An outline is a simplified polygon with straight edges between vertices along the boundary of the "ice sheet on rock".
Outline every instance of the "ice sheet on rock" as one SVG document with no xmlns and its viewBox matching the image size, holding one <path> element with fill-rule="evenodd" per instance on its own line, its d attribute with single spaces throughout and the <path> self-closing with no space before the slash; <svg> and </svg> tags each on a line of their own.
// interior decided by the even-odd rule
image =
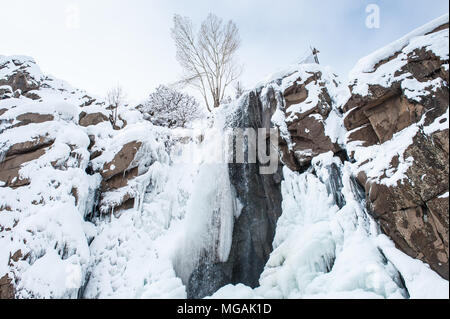
<svg viewBox="0 0 450 319">
<path fill-rule="evenodd" d="M 191 132 L 180 129 L 168 130 L 141 123 L 129 129 L 125 128 L 121 134 L 112 139 L 111 149 L 119 150 L 121 145 L 132 140 L 138 140 L 149 147 L 142 155 L 152 156 L 151 165 L 146 172 L 128 183 L 127 187 L 119 191 L 131 191 L 136 199 L 134 208 L 120 213 L 118 217 L 107 218 L 96 221 L 99 233 L 91 244 L 91 276 L 84 296 L 90 298 L 186 298 L 185 288 L 180 277 L 186 280 L 193 268 L 199 262 L 201 250 L 206 250 L 221 260 L 226 260 L 230 248 L 236 202 L 229 185 L 227 164 L 213 164 L 214 151 L 217 147 L 217 139 L 222 137 L 222 129 L 217 128 L 201 132 Z M 156 141 L 156 137 L 169 135 L 168 140 Z M 198 134 L 205 136 L 203 142 L 199 142 Z M 178 144 L 180 138 L 187 138 L 186 142 Z M 145 162 L 146 158 L 141 158 L 140 163 Z M 112 193 L 108 196 L 121 195 Z"/>
<path fill-rule="evenodd" d="M 188 282 L 190 274 L 202 259 L 208 258 L 210 262 L 227 262 L 231 247 L 234 221 L 235 216 L 239 215 L 239 204 L 229 178 L 228 165 L 224 162 L 225 154 L 219 145 L 225 143 L 224 132 L 226 114 L 216 114 L 214 127 L 204 131 L 204 139 L 195 150 L 197 167 L 197 173 L 192 182 L 192 192 L 186 204 L 185 228 L 178 244 L 178 249 L 174 257 L 175 268 L 184 283 Z"/>
<path fill-rule="evenodd" d="M 227 166 L 225 165 L 204 164 L 199 168 L 199 172 L 194 184 L 194 189 L 186 208 L 186 219 L 185 223 L 187 227 L 179 244 L 179 248 L 174 259 L 177 272 L 186 284 L 189 276 L 202 258 L 209 258 L 211 262 L 223 262 L 227 261 L 230 251 L 232 239 L 235 212 L 237 209 L 235 196 L 230 184 Z"/>
<path fill-rule="evenodd" d="M 88 298 L 182 298 L 186 298 L 185 289 L 180 279 L 176 277 L 170 260 L 155 247 L 155 241 L 147 230 L 152 225 L 146 225 L 142 215 L 146 213 L 135 210 L 130 210 L 118 218 L 112 217 L 111 221 L 106 221 L 99 225 L 99 233 L 91 245 L 92 263 L 91 275 L 83 297 Z"/>
<path fill-rule="evenodd" d="M 449 282 L 441 277 L 420 260 L 412 258 L 395 248 L 395 244 L 388 238 L 384 235 L 381 234 L 375 239 L 379 247 L 385 255 L 395 266 L 401 273 L 411 298 L 416 299 L 449 299 Z"/>
<path fill-rule="evenodd" d="M 166 164 L 155 162 L 147 173 L 149 182 L 141 195 L 143 201 L 133 209 L 121 213 L 119 218 L 112 216 L 112 220 L 106 219 L 97 221 L 98 234 L 91 245 L 91 260 L 92 270 L 90 279 L 85 291 L 84 297 L 89 298 L 186 298 L 185 288 L 180 279 L 176 276 L 173 268 L 172 257 L 178 237 L 184 229 L 180 223 L 184 216 L 183 210 L 190 192 L 190 185 L 191 175 L 187 166 L 171 167 Z"/>
<path fill-rule="evenodd" d="M 231 298 L 236 295 L 248 298 L 393 298 L 421 297 L 420 290 L 431 290 L 438 286 L 436 294 L 427 296 L 442 297 L 448 296 L 448 283 L 433 272 L 425 265 L 399 252 L 389 240 L 381 242 L 377 225 L 366 212 L 353 182 L 349 163 L 341 164 L 339 159 L 329 153 L 320 155 L 313 160 L 313 169 L 301 174 L 291 171 L 285 167 L 282 185 L 283 201 L 283 212 L 278 222 L 273 252 L 260 279 L 260 287 L 253 290 L 248 287 L 228 285 L 214 294 L 212 298 Z M 326 185 L 330 183 L 329 165 L 336 165 L 342 173 L 342 186 L 335 191 L 342 193 L 345 198 L 345 205 L 340 209 Z M 416 279 L 421 283 L 414 283 Z M 406 284 L 404 288 L 403 278 Z"/>
</svg>

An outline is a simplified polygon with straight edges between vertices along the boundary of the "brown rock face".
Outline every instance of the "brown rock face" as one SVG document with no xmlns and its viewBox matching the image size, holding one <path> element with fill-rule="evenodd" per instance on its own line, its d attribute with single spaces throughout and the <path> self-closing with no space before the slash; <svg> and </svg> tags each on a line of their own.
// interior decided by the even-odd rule
<svg viewBox="0 0 450 319">
<path fill-rule="evenodd" d="M 45 122 L 52 121 L 54 120 L 54 116 L 49 114 L 29 113 L 24 113 L 26 114 L 19 115 L 16 119 L 20 122 L 12 127 L 13 128 L 27 125 L 31 123 L 41 123 Z"/>
<path fill-rule="evenodd" d="M 358 181 L 365 187 L 368 207 L 375 218 L 379 220 L 382 230 L 396 243 L 397 247 L 409 255 L 427 263 L 444 278 L 449 279 L 449 264 L 448 235 L 449 223 L 448 198 L 439 198 L 449 190 L 448 176 L 449 172 L 449 154 L 448 129 L 439 130 L 427 135 L 421 128 L 414 137 L 412 143 L 403 154 L 403 158 L 412 158 L 412 163 L 405 173 L 406 177 L 395 186 L 385 186 L 379 180 L 369 179 L 362 170 L 358 176 Z M 369 94 L 362 96 L 354 93 L 342 110 L 347 113 L 344 123 L 348 131 L 348 142 L 360 141 L 364 147 L 377 144 L 382 144 L 392 139 L 395 134 L 422 120 L 425 128 L 448 110 L 449 103 L 448 70 L 443 66 L 447 63 L 425 48 L 415 50 L 407 55 L 407 63 L 395 73 L 395 79 L 390 87 L 369 84 Z M 402 82 L 411 79 L 423 83 L 434 80 L 443 80 L 438 87 L 427 87 L 419 100 L 409 99 L 404 87 L 408 85 Z M 374 73 L 382 65 L 387 64 L 399 57 L 401 52 L 397 52 L 391 57 L 376 64 Z M 392 169 L 397 169 L 399 165 L 399 157 L 395 155 L 390 164 Z M 438 28 L 434 32 L 448 28 L 448 24 Z M 381 180 L 387 176 L 380 175 Z M 444 124 L 446 119 L 441 119 Z M 407 75 L 406 79 L 401 75 Z"/>
<path fill-rule="evenodd" d="M 0 181 L 5 182 L 4 186 L 9 187 L 20 187 L 29 184 L 28 180 L 21 177 L 19 173 L 22 164 L 29 162 L 38 158 L 45 153 L 45 149 L 40 149 L 33 152 L 23 154 L 10 157 L 0 164 Z"/>
<path fill-rule="evenodd" d="M 102 181 L 102 189 L 105 191 L 109 191 L 117 189 L 124 187 L 128 185 L 128 181 L 138 176 L 138 169 L 136 166 L 135 168 L 125 171 L 115 175 L 108 179 Z"/>
<path fill-rule="evenodd" d="M 19 71 L 5 79 L 0 79 L 0 86 L 2 86 L 7 85 L 11 87 L 13 92 L 20 90 L 21 93 L 24 94 L 30 91 L 39 89 L 39 85 L 35 80 L 30 78 L 29 74 L 27 72 Z"/>
<path fill-rule="evenodd" d="M 15 294 L 14 291 L 14 287 L 12 283 L 12 279 L 9 278 L 8 275 L 4 275 L 4 276 L 0 278 L 0 299 L 14 299 Z"/>
<path fill-rule="evenodd" d="M 301 167 L 307 166 L 311 163 L 312 158 L 320 154 L 325 153 L 331 150 L 335 153 L 339 151 L 339 147 L 333 144 L 328 136 L 325 135 L 325 128 L 322 121 L 312 116 L 308 116 L 299 120 L 295 120 L 288 128 L 291 133 L 292 140 L 295 144 L 293 154 L 295 163 L 299 164 L 295 166 L 298 170 L 298 165 Z"/>
<path fill-rule="evenodd" d="M 102 177 L 107 180 L 116 175 L 121 174 L 125 171 L 131 168 L 130 166 L 142 144 L 143 143 L 134 141 L 129 143 L 125 144 L 119 152 L 115 156 L 112 161 L 105 164 L 101 173 Z"/>
<path fill-rule="evenodd" d="M 102 113 L 92 113 L 88 114 L 85 112 L 81 112 L 79 118 L 79 125 L 86 127 L 93 125 L 96 125 L 102 122 L 108 121 L 108 117 L 106 116 Z"/>
<path fill-rule="evenodd" d="M 377 144 L 379 142 L 378 137 L 370 123 L 367 123 L 351 131 L 348 136 L 348 140 L 351 141 L 357 141 L 361 142 L 361 145 L 365 147 Z"/>
<path fill-rule="evenodd" d="M 325 134 L 324 120 L 326 120 L 332 108 L 332 102 L 322 77 L 322 72 L 314 72 L 304 82 L 300 78 L 291 86 L 284 91 L 283 95 L 286 114 L 288 129 L 290 136 L 292 149 L 290 149 L 287 143 L 281 137 L 280 142 L 280 146 L 282 153 L 282 160 L 291 170 L 298 171 L 305 167 L 309 166 L 313 157 L 326 152 L 332 151 L 336 153 L 340 151 L 339 146 L 331 141 L 330 137 Z M 311 83 L 319 87 L 321 92 L 318 97 L 318 103 L 302 113 L 298 112 L 294 114 L 289 111 L 289 107 L 293 105 L 302 103 L 306 101 L 309 95 L 307 87 Z"/>
<path fill-rule="evenodd" d="M 425 205 L 394 212 L 391 214 L 382 216 L 379 220 L 382 230 L 389 235 L 400 249 L 412 257 L 427 261 L 441 276 L 448 278 L 449 274 L 448 259 L 448 215 L 446 222 L 441 218 L 443 217 L 440 210 L 435 214 L 431 213 L 427 206 Z"/>
<path fill-rule="evenodd" d="M 407 127 L 413 123 L 417 122 L 421 115 L 422 108 L 419 105 L 417 108 L 412 104 L 405 98 L 400 96 L 401 97 L 394 97 L 385 101 L 381 105 L 365 111 L 365 113 L 369 120 L 372 127 L 381 143 L 390 140 L 395 133 Z"/>
<path fill-rule="evenodd" d="M 0 164 L 0 179 L 4 184 L 5 187 L 20 187 L 29 184 L 29 181 L 25 178 L 21 178 L 19 172 L 23 164 L 39 158 L 45 153 L 47 149 L 54 141 L 43 137 L 36 139 L 36 140 L 12 145 L 7 152 L 4 160 Z"/>
<path fill-rule="evenodd" d="M 22 143 L 18 143 L 11 146 L 6 153 L 6 157 L 17 155 L 20 155 L 32 152 L 49 146 L 53 144 L 54 140 L 43 136 L 40 137 L 31 141 L 24 142 Z"/>
<path fill-rule="evenodd" d="M 104 207 L 102 209 L 103 213 L 112 211 L 117 212 L 132 208 L 134 205 L 134 199 L 132 195 L 127 192 L 124 195 L 121 201 L 112 207 L 111 204 L 104 203 L 104 199 L 108 194 L 109 192 L 118 190 L 127 186 L 129 181 L 139 175 L 139 171 L 137 166 L 133 167 L 132 163 L 138 151 L 143 143 L 135 141 L 125 144 L 122 148 L 115 156 L 113 160 L 104 164 L 103 170 L 101 174 L 103 178 L 101 185 L 102 196 L 100 205 Z"/>
<path fill-rule="evenodd" d="M 369 95 L 365 98 L 358 96 L 353 97 L 343 108 L 344 112 L 351 111 L 344 120 L 344 124 L 349 131 L 360 129 L 350 136 L 349 142 L 357 140 L 363 141 L 368 146 L 378 143 L 383 143 L 391 139 L 394 134 L 419 121 L 424 112 L 424 107 L 419 104 L 411 103 L 403 94 L 398 83 L 389 88 L 385 88 L 378 86 L 369 86 Z M 364 130 L 364 132 L 359 132 L 359 130 Z"/>
</svg>

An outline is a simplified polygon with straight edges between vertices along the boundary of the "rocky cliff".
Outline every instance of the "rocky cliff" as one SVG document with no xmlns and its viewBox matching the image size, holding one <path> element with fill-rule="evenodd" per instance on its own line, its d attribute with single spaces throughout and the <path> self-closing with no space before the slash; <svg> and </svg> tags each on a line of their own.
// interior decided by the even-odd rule
<svg viewBox="0 0 450 319">
<path fill-rule="evenodd" d="M 388 46 L 361 60 L 351 73 L 351 80 L 347 89 L 332 72 L 318 65 L 305 65 L 285 71 L 283 75 L 275 75 L 262 89 L 261 104 L 277 106 L 272 111 L 272 123 L 282 131 L 280 141 L 283 163 L 292 170 L 301 172 L 311 166 L 311 160 L 319 154 L 331 152 L 344 161 L 352 162 L 355 177 L 366 193 L 367 208 L 387 235 L 392 238 L 398 247 L 410 256 L 423 260 L 442 276 L 448 280 L 448 103 L 449 99 L 448 72 L 448 19 L 444 17 L 418 29 Z"/>
<path fill-rule="evenodd" d="M 448 46 L 448 21 L 442 20 L 423 27 L 393 44 L 360 61 L 351 74 L 350 90 L 352 95 L 342 109 L 345 113 L 344 124 L 349 133 L 346 141 L 351 158 L 356 161 L 355 173 L 359 182 L 365 189 L 368 207 L 373 216 L 378 220 L 383 231 L 394 240 L 398 247 L 412 257 L 425 261 L 444 278 L 449 279 L 448 248 L 448 193 L 449 189 L 448 178 L 449 165 L 448 124 L 449 91 Z"/>
<path fill-rule="evenodd" d="M 327 178 L 321 177 L 335 204 L 342 210 L 348 203 L 347 195 L 343 194 L 343 162 L 352 171 L 350 180 L 354 194 L 364 206 L 365 211 L 377 221 L 381 231 L 393 240 L 397 248 L 412 257 L 422 260 L 448 281 L 448 109 L 449 103 L 448 68 L 448 16 L 444 16 L 416 30 L 395 42 L 360 60 L 350 74 L 351 79 L 348 85 L 342 84 L 336 75 L 328 68 L 315 64 L 296 65 L 269 78 L 260 86 L 248 94 L 247 103 L 243 107 L 251 110 L 258 104 L 258 118 L 271 118 L 271 125 L 280 128 L 280 160 L 290 170 L 301 173 L 316 169 L 313 162 L 323 154 L 332 153 L 339 163 L 326 166 Z M 269 265 L 270 259 L 260 280 L 262 284 Z M 260 121 L 263 127 L 268 124 Z"/>
<path fill-rule="evenodd" d="M 138 125 L 139 112 L 125 109 L 121 110 L 121 127 L 112 127 L 108 119 L 109 113 L 103 100 L 94 98 L 62 81 L 49 76 L 44 76 L 32 58 L 19 56 L 15 57 L 0 57 L 0 163 L 1 261 L 1 297 L 49 297 L 56 298 L 78 296 L 80 285 L 86 282 L 91 255 L 89 245 L 96 233 L 95 226 L 90 221 L 98 217 L 134 207 L 135 198 L 148 179 L 148 168 L 164 145 L 156 136 L 148 133 L 151 129 Z M 70 283 L 65 280 L 67 271 L 74 277 Z"/>
<path fill-rule="evenodd" d="M 104 101 L 55 78 L 43 74 L 32 58 L 19 56 L 0 58 L 0 298 L 200 298 L 208 296 L 245 298 L 366 297 L 405 298 L 448 297 L 448 151 L 448 108 L 449 104 L 448 19 L 446 15 L 416 30 L 395 42 L 360 60 L 350 74 L 350 83 L 343 83 L 329 68 L 313 63 L 295 65 L 266 79 L 233 103 L 223 106 L 195 131 L 154 127 L 135 109 L 123 106 L 119 111 L 119 123 L 113 127 Z M 219 146 L 224 140 L 224 131 L 231 128 L 277 128 L 279 132 L 279 165 L 277 173 L 266 175 L 260 173 L 261 163 L 230 164 L 217 160 Z"/>
</svg>

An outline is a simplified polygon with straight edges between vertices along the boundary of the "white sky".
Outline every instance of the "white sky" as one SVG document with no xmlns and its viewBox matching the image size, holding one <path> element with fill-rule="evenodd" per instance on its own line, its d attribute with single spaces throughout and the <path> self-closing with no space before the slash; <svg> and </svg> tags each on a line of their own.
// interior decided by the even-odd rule
<svg viewBox="0 0 450 319">
<path fill-rule="evenodd" d="M 0 55 L 28 55 L 34 57 L 44 73 L 51 74 L 91 93 L 104 96 L 107 89 L 118 83 L 122 84 L 133 101 L 145 98 L 157 85 L 176 81 L 180 73 L 175 57 L 175 49 L 170 33 L 174 13 L 191 17 L 198 26 L 210 11 L 225 19 L 233 19 L 240 29 L 242 41 L 239 57 L 245 68 L 242 78 L 244 85 L 250 87 L 267 75 L 296 61 L 312 44 L 321 51 L 320 59 L 322 64 L 331 65 L 339 75 L 345 76 L 358 59 L 402 36 L 417 27 L 447 12 L 449 8 L 446 0 L 421 1 L 405 0 L 364 1 L 360 0 L 320 0 L 312 1 L 290 0 L 188 0 L 70 0 L 0 0 Z M 365 24 L 366 16 L 366 5 L 374 3 L 380 6 L 380 29 L 368 29 Z M 78 19 L 70 19 L 78 13 Z"/>
</svg>

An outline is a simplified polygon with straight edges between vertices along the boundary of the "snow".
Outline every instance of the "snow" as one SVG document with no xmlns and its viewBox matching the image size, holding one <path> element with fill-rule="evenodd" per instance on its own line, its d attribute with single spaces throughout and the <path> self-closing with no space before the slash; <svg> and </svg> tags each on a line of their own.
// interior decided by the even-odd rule
<svg viewBox="0 0 450 319">
<path fill-rule="evenodd" d="M 271 122 L 275 127 L 279 128 L 280 135 L 286 142 L 289 149 L 293 148 L 292 143 L 288 129 L 288 125 L 299 117 L 308 113 L 318 106 L 321 99 L 322 89 L 326 89 L 331 98 L 330 113 L 325 120 L 320 114 L 310 114 L 310 116 L 323 123 L 325 128 L 325 134 L 330 137 L 331 141 L 340 145 L 344 145 L 346 132 L 343 122 L 343 118 L 338 109 L 340 106 L 344 105 L 350 96 L 350 90 L 344 85 L 339 80 L 330 67 L 312 63 L 301 63 L 292 65 L 285 69 L 269 76 L 262 82 L 257 85 L 255 90 L 260 92 L 263 108 L 268 108 L 270 101 L 268 94 L 271 90 L 276 91 L 275 95 L 277 106 L 275 111 L 271 118 Z M 305 90 L 307 90 L 307 96 L 306 100 L 300 103 L 291 105 L 286 110 L 282 96 L 286 89 L 294 85 L 302 86 L 314 74 L 320 74 L 320 79 L 317 81 L 312 81 L 305 86 Z"/>
<path fill-rule="evenodd" d="M 31 81 L 41 81 L 44 77 L 41 70 L 33 58 L 26 56 L 19 56 L 21 55 L 13 56 L 4 56 L 0 55 L 0 78 L 2 79 L 7 77 L 18 71 L 22 67 L 26 68 L 26 72 L 30 75 Z"/>
<path fill-rule="evenodd" d="M 249 298 L 370 298 L 448 298 L 448 282 L 440 277 L 426 265 L 398 251 L 390 240 L 381 234 L 376 224 L 364 209 L 363 203 L 357 196 L 351 178 L 350 163 L 342 164 L 338 158 L 334 158 L 331 152 L 315 158 L 313 162 L 315 174 L 310 171 L 300 174 L 291 171 L 285 167 L 284 172 L 285 179 L 282 184 L 283 204 L 283 212 L 277 225 L 274 249 L 260 279 L 260 286 L 255 289 L 241 285 L 227 285 L 214 294 L 211 298 L 231 298 L 238 296 Z M 342 172 L 342 193 L 345 199 L 345 204 L 341 209 L 337 206 L 327 186 L 329 182 L 327 171 L 331 165 L 337 165 Z M 401 278 L 405 279 L 406 289 L 403 285 Z"/>
<path fill-rule="evenodd" d="M 380 248 L 386 256 L 402 274 L 405 284 L 408 289 L 411 298 L 416 299 L 449 299 L 449 282 L 443 279 L 425 264 L 419 260 L 411 258 L 397 249 L 396 249 L 394 244 L 384 235 L 379 235 L 376 240 Z"/>
<path fill-rule="evenodd" d="M 440 116 L 435 119 L 431 124 L 423 128 L 425 134 L 430 135 L 436 132 L 441 131 L 448 129 L 449 129 L 449 108 L 447 108 L 446 112 Z"/>
<path fill-rule="evenodd" d="M 37 109 L 36 103 L 27 103 L 25 100 L 24 103 L 12 108 L 5 112 L 2 116 L 3 119 L 10 119 L 14 120 L 18 116 L 22 114 L 30 113 L 37 114 L 47 114 L 52 115 L 58 120 L 71 121 L 78 117 L 79 109 L 72 104 L 59 101 L 57 102 L 41 103 Z"/>
<path fill-rule="evenodd" d="M 344 145 L 347 132 L 344 126 L 343 121 L 343 116 L 336 110 L 338 109 L 333 108 L 325 121 L 324 125 L 324 129 L 325 135 L 329 136 L 332 142 L 340 145 Z"/>
<path fill-rule="evenodd" d="M 449 15 L 447 14 L 419 28 L 400 39 L 364 58 L 360 60 L 349 74 L 350 82 L 352 85 L 352 93 L 364 96 L 368 94 L 369 85 L 379 85 L 385 87 L 390 87 L 393 83 L 402 81 L 402 87 L 405 91 L 406 96 L 411 99 L 420 102 L 420 98 L 424 93 L 424 88 L 436 88 L 444 79 L 437 79 L 423 83 L 411 77 L 409 71 L 399 75 L 395 73 L 407 64 L 408 55 L 411 55 L 415 49 L 425 48 L 433 53 L 443 61 L 448 61 L 449 57 L 449 48 L 448 46 L 449 30 L 445 29 L 431 34 L 425 34 L 432 31 L 441 25 L 449 22 Z M 378 62 L 391 57 L 393 59 L 381 65 L 375 71 L 374 67 Z M 448 63 L 443 66 L 448 67 Z"/>
<path fill-rule="evenodd" d="M 128 186 L 113 193 L 108 193 L 103 201 L 109 203 L 122 197 L 124 192 L 129 192 L 136 196 L 135 207 L 122 213 L 118 216 L 106 217 L 96 221 L 98 233 L 90 247 L 92 271 L 88 285 L 85 290 L 85 298 L 186 298 L 185 284 L 204 252 L 213 259 L 226 261 L 230 252 L 234 219 L 240 212 L 240 206 L 229 181 L 228 168 L 225 163 L 216 163 L 213 157 L 219 140 L 223 138 L 223 120 L 217 119 L 216 126 L 203 132 L 179 129 L 173 130 L 164 130 L 149 124 L 139 123 L 131 128 L 126 128 L 113 139 L 109 149 L 117 151 L 125 143 L 132 140 L 137 140 L 150 147 L 143 153 L 140 163 L 147 162 L 150 166 L 146 172 L 129 182 Z M 181 137 L 189 137 L 188 142 L 173 144 L 172 149 L 164 148 L 165 142 L 175 141 Z M 99 162 L 112 158 L 107 152 Z M 159 139 L 164 133 L 169 134 L 169 140 Z M 201 134 L 205 137 L 201 144 L 196 137 Z"/>
<path fill-rule="evenodd" d="M 213 297 L 206 297 L 205 299 L 245 299 L 243 300 L 262 298 L 261 296 L 257 296 L 255 295 L 255 291 L 251 288 L 242 284 L 235 285 L 237 286 L 229 285 L 225 286 L 215 293 Z"/>
<path fill-rule="evenodd" d="M 382 144 L 373 145 L 368 147 L 363 147 L 354 142 L 349 143 L 348 151 L 354 151 L 354 157 L 357 162 L 363 164 L 354 166 L 354 174 L 356 175 L 363 170 L 368 178 L 387 186 L 395 186 L 400 182 L 407 178 L 406 173 L 413 163 L 413 159 L 409 157 L 405 159 L 404 154 L 406 150 L 413 142 L 413 138 L 419 130 L 419 125 L 412 125 L 397 133 L 389 140 Z M 397 168 L 391 167 L 391 160 L 398 155 L 399 164 Z M 384 173 L 387 176 L 383 177 Z"/>
<path fill-rule="evenodd" d="M 273 125 L 279 128 L 280 135 L 287 143 L 289 150 L 292 150 L 293 145 L 291 139 L 285 119 L 285 113 L 281 110 L 282 109 L 278 106 L 273 115 L 270 121 L 274 124 Z"/>
<path fill-rule="evenodd" d="M 120 107 L 119 114 L 128 126 L 114 131 L 108 121 L 84 128 L 78 125 L 80 112 L 109 114 L 102 99 L 97 97 L 93 105 L 81 107 L 91 97 L 65 82 L 43 74 L 32 58 L 22 56 L 0 57 L 0 79 L 7 77 L 22 67 L 41 88 L 35 92 L 42 98 L 36 101 L 23 97 L 0 100 L 0 108 L 8 110 L 0 116 L 0 164 L 10 146 L 40 138 L 49 143 L 43 156 L 21 165 L 19 175 L 31 183 L 15 190 L 0 184 L 0 204 L 9 210 L 0 214 L 0 225 L 5 228 L 0 238 L 0 273 L 18 279 L 17 297 L 29 298 L 187 298 L 186 285 L 193 270 L 205 258 L 214 263 L 227 261 L 230 252 L 235 219 L 241 215 L 242 206 L 230 181 L 228 166 L 223 160 L 222 144 L 227 133 L 227 123 L 235 112 L 247 104 L 247 94 L 201 121 L 193 123 L 194 130 L 170 129 L 155 126 L 144 120 L 142 113 L 129 107 Z M 357 143 L 347 144 L 347 151 L 354 153 L 357 164 L 343 163 L 330 152 L 313 158 L 311 168 L 301 174 L 285 168 L 282 184 L 282 214 L 277 223 L 272 253 L 260 278 L 260 286 L 254 289 L 241 284 L 224 286 L 210 298 L 448 298 L 449 284 L 425 264 L 400 252 L 386 236 L 382 235 L 376 223 L 367 212 L 354 176 L 363 170 L 369 178 L 389 186 L 402 182 L 413 160 L 403 155 L 419 130 L 428 135 L 448 128 L 448 111 L 424 128 L 424 120 L 403 130 L 383 144 L 363 147 Z M 277 106 L 271 120 L 292 150 L 288 124 L 301 114 L 309 113 L 319 102 L 322 88 L 326 88 L 332 101 L 327 118 L 317 113 L 308 115 L 322 122 L 332 142 L 345 145 L 347 135 L 339 109 L 349 98 L 350 90 L 338 80 L 330 68 L 313 63 L 307 59 L 269 77 L 254 89 L 260 93 L 264 109 L 269 109 L 273 91 Z M 351 74 L 360 79 L 353 92 L 366 93 L 368 84 L 390 85 L 391 81 L 400 81 L 408 98 L 418 100 L 428 91 L 442 85 L 442 78 L 421 84 L 405 75 L 395 78 L 394 72 L 406 64 L 405 57 L 417 48 L 425 46 L 441 58 L 448 59 L 448 29 L 429 35 L 424 34 L 448 21 L 448 14 L 419 29 L 387 47 L 361 60 Z M 138 175 L 121 188 L 103 193 L 100 203 L 97 197 L 101 182 L 100 174 L 86 175 L 87 166 L 100 173 L 126 143 L 137 142 L 141 145 L 128 169 L 138 167 Z M 302 85 L 314 73 L 319 73 L 321 78 L 306 85 L 307 99 L 286 109 L 282 96 L 285 90 L 295 84 Z M 9 129 L 18 122 L 17 117 L 26 113 L 51 114 L 55 120 Z M 134 207 L 125 211 L 103 214 L 122 203 L 127 196 L 135 199 Z M 101 155 L 91 161 L 88 149 L 91 134 L 95 139 L 94 151 L 102 151 Z M 376 62 L 402 50 L 398 57 L 374 70 Z M 24 257 L 10 267 L 10 254 L 20 250 Z M 399 156 L 399 166 L 391 169 L 390 164 L 394 156 Z M 93 207 L 98 204 L 102 214 L 92 217 Z M 331 170 L 337 170 L 342 180 L 334 180 Z M 314 155 L 306 149 L 301 155 Z M 447 192 L 438 198 L 449 198 Z"/>
<path fill-rule="evenodd" d="M 449 125 L 448 116 L 449 112 L 448 107 L 446 113 L 437 118 L 429 126 L 424 126 L 426 113 L 421 117 L 420 121 L 398 132 L 389 140 L 382 144 L 378 144 L 367 147 L 363 147 L 359 141 L 347 143 L 347 152 L 354 152 L 353 156 L 356 161 L 363 164 L 356 164 L 352 170 L 356 177 L 360 171 L 364 171 L 368 178 L 387 186 L 395 186 L 407 179 L 406 173 L 413 163 L 414 159 L 411 157 L 405 157 L 405 151 L 412 145 L 414 137 L 421 131 L 426 134 L 430 135 L 438 131 L 448 129 Z M 391 167 L 391 160 L 397 156 L 399 163 L 398 167 Z M 352 132 L 346 133 L 351 134 Z"/>
<path fill-rule="evenodd" d="M 22 286 L 32 291 L 39 291 L 39 295 L 43 298 L 59 299 L 60 298 L 76 298 L 77 294 L 82 282 L 82 271 L 80 266 L 73 256 L 65 260 L 61 260 L 59 255 L 54 249 L 49 249 L 44 256 L 39 259 L 28 269 L 23 273 L 21 281 L 19 285 L 19 291 Z M 34 295 L 22 294 L 21 297 L 25 298 L 29 298 Z"/>
<path fill-rule="evenodd" d="M 447 192 L 442 195 L 437 198 L 439 198 L 443 199 L 444 198 L 448 198 L 449 196 L 449 192 Z"/>
<path fill-rule="evenodd" d="M 413 100 L 420 102 L 420 97 L 428 95 L 430 91 L 436 91 L 436 88 L 442 87 L 444 82 L 443 80 L 439 78 L 426 82 L 420 82 L 414 79 L 409 78 L 405 78 L 401 83 L 401 87 L 403 90 L 404 94 L 408 99 Z"/>
<path fill-rule="evenodd" d="M 113 215 L 111 220 L 101 223 L 98 228 L 98 235 L 90 246 L 92 257 L 92 270 L 90 279 L 85 291 L 84 298 L 186 298 L 185 289 L 180 279 L 176 277 L 169 259 L 159 255 L 155 247 L 155 241 L 146 230 L 151 224 L 147 226 L 142 224 L 143 220 L 140 212 L 136 210 L 130 210 L 116 219 Z"/>
<path fill-rule="evenodd" d="M 399 39 L 386 46 L 359 60 L 356 65 L 350 73 L 350 78 L 355 79 L 361 75 L 361 73 L 369 73 L 374 71 L 373 68 L 379 61 L 386 59 L 390 57 L 396 52 L 401 51 L 405 47 L 413 43 L 415 48 L 421 46 L 421 43 L 413 40 L 417 37 L 419 38 L 432 31 L 441 25 L 449 22 L 449 15 L 448 13 L 416 29 Z M 448 55 L 448 45 L 447 47 L 447 57 Z"/>
<path fill-rule="evenodd" d="M 0 101 L 0 107 L 8 110 L 0 116 L 0 154 L 4 155 L 11 146 L 20 143 L 41 139 L 45 143 L 49 142 L 41 157 L 23 164 L 19 169 L 19 177 L 28 179 L 30 184 L 16 189 L 0 187 L 0 202 L 2 207 L 8 209 L 7 213 L 0 214 L 0 225 L 5 228 L 0 239 L 0 272 L 18 280 L 16 291 L 17 297 L 26 298 L 77 298 L 79 289 L 86 280 L 90 258 L 89 242 L 96 234 L 95 227 L 92 223 L 85 221 L 85 216 L 90 213 L 94 203 L 94 194 L 100 183 L 100 178 L 98 174 L 90 176 L 85 173 L 90 155 L 87 148 L 90 143 L 89 137 L 83 128 L 77 125 L 83 92 L 78 90 L 74 91 L 67 83 L 43 75 L 39 68 L 31 58 L 18 56 L 10 57 L 1 56 L 0 63 L 3 67 L 0 78 L 10 75 L 21 67 L 29 74 L 30 80 L 42 86 L 37 93 L 42 97 L 37 102 L 24 97 L 4 99 Z M 19 123 L 16 117 L 28 113 L 52 115 L 53 121 L 29 124 L 11 129 L 11 126 Z M 9 265 L 9 257 L 20 250 L 22 257 L 13 266 Z"/>
<path fill-rule="evenodd" d="M 72 203 L 54 203 L 54 204 L 36 208 L 30 207 L 25 216 L 14 215 L 19 222 L 14 228 L 12 234 L 6 234 L 2 239 L 2 248 L 14 251 L 21 249 L 23 256 L 30 252 L 29 261 L 18 261 L 15 270 L 21 279 L 17 291 L 19 297 L 26 298 L 32 297 L 39 298 L 72 298 L 76 297 L 81 284 L 85 277 L 90 254 L 84 226 L 83 217 Z M 26 238 L 26 244 L 18 240 Z M 1 271 L 6 265 L 2 264 Z M 2 219 L 2 225 L 6 225 Z"/>
</svg>

